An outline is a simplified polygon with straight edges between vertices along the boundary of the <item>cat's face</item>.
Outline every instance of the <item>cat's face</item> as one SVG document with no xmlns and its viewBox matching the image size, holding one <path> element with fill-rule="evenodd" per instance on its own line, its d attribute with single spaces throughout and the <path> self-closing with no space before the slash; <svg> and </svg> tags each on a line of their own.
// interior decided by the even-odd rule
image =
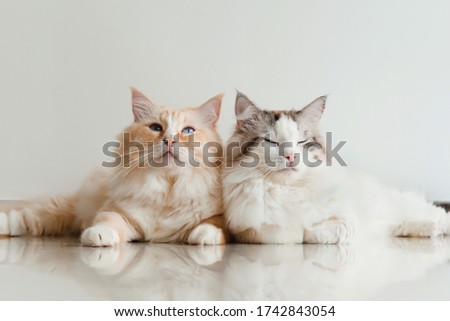
<svg viewBox="0 0 450 321">
<path fill-rule="evenodd" d="M 269 111 L 260 109 L 242 93 L 237 93 L 235 110 L 237 119 L 236 129 L 233 140 L 241 145 L 240 149 L 228 149 L 227 166 L 232 162 L 234 168 L 237 165 L 252 168 L 265 176 L 271 176 L 280 178 L 301 175 L 306 168 L 317 166 L 317 160 L 322 160 L 325 154 L 318 124 L 325 106 L 326 97 L 319 97 L 301 110 L 277 111 Z"/>
<path fill-rule="evenodd" d="M 179 169 L 211 166 L 222 157 L 221 141 L 216 129 L 216 123 L 219 117 L 221 105 L 222 95 L 215 96 L 197 108 L 185 108 L 178 111 L 165 106 L 157 105 L 136 89 L 132 88 L 132 107 L 135 121 L 124 131 L 123 135 L 129 135 L 129 139 L 122 137 L 122 156 L 124 160 L 123 164 L 129 168 L 138 167 L 149 167 L 175 170 Z"/>
</svg>

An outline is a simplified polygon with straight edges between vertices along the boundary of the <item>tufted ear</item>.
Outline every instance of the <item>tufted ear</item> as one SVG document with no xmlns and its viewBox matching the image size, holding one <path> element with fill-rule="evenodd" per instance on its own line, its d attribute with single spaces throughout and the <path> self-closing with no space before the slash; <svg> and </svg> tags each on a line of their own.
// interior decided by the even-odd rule
<svg viewBox="0 0 450 321">
<path fill-rule="evenodd" d="M 307 121 L 314 123 L 318 123 L 322 116 L 323 112 L 324 111 L 327 98 L 327 96 L 321 96 L 313 101 L 309 104 L 299 111 L 297 113 L 297 120 L 302 119 L 307 119 Z"/>
<path fill-rule="evenodd" d="M 142 93 L 137 89 L 133 87 L 130 87 L 132 95 L 132 108 L 134 116 L 134 122 L 143 122 L 148 119 L 152 116 L 159 114 L 160 108 Z"/>
<path fill-rule="evenodd" d="M 257 116 L 261 111 L 246 95 L 238 91 L 236 96 L 235 107 L 235 111 L 237 122 L 238 127 L 241 127 L 248 123 L 257 118 Z"/>
<path fill-rule="evenodd" d="M 208 127 L 214 128 L 218 120 L 220 115 L 222 99 L 225 94 L 221 93 L 211 98 L 207 101 L 198 107 L 197 106 L 197 110 L 203 123 Z"/>
</svg>

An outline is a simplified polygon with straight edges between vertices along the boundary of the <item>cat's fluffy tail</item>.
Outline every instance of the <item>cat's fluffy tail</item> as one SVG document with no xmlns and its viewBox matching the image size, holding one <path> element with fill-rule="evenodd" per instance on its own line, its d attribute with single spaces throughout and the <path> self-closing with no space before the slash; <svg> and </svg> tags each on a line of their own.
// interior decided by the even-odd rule
<svg viewBox="0 0 450 321">
<path fill-rule="evenodd" d="M 5 211 L 0 211 L 0 235 L 16 236 L 27 235 L 39 236 L 50 235 L 67 235 L 79 233 L 80 229 L 80 224 L 76 218 L 75 213 L 75 206 L 77 199 L 75 195 L 69 196 L 59 196 L 31 201 L 27 201 L 23 207 L 9 209 Z"/>
</svg>

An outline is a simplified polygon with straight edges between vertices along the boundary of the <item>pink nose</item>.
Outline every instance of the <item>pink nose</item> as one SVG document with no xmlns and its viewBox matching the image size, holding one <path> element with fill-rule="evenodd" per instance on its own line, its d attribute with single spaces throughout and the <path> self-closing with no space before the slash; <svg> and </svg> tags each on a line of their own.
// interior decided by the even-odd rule
<svg viewBox="0 0 450 321">
<path fill-rule="evenodd" d="M 167 144 L 169 148 L 172 147 L 174 141 L 174 137 L 172 136 L 170 136 L 166 138 L 165 137 L 164 142 Z"/>
<path fill-rule="evenodd" d="M 283 156 L 288 160 L 289 164 L 290 163 L 294 162 L 295 158 L 295 155 L 293 154 L 287 154 Z"/>
</svg>

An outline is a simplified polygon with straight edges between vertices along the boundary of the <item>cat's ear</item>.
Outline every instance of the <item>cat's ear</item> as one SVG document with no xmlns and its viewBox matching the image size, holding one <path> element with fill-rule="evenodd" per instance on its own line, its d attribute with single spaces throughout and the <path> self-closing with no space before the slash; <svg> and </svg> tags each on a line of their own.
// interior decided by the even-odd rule
<svg viewBox="0 0 450 321">
<path fill-rule="evenodd" d="M 132 95 L 132 108 L 135 122 L 142 122 L 159 113 L 159 107 L 137 89 L 131 86 L 130 88 Z"/>
<path fill-rule="evenodd" d="M 306 119 L 311 122 L 316 123 L 318 123 L 322 116 L 325 107 L 327 96 L 322 96 L 317 98 L 309 104 L 299 111 L 297 113 L 297 119 Z"/>
<path fill-rule="evenodd" d="M 235 107 L 235 111 L 237 122 L 238 127 L 241 127 L 247 123 L 248 123 L 255 119 L 260 110 L 246 95 L 238 91 L 236 96 Z"/>
<path fill-rule="evenodd" d="M 198 111 L 203 123 L 208 127 L 214 128 L 219 118 L 221 109 L 222 99 L 224 95 L 223 93 L 222 93 L 211 98 L 200 106 L 198 107 L 197 108 L 197 112 Z"/>
</svg>

